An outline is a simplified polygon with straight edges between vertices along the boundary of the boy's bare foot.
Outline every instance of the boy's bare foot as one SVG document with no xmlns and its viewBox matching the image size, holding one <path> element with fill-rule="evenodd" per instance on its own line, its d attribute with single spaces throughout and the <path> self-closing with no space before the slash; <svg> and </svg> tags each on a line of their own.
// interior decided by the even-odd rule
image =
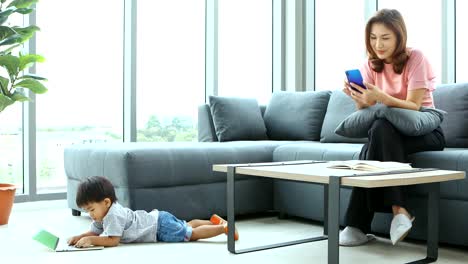
<svg viewBox="0 0 468 264">
<path fill-rule="evenodd" d="M 222 225 L 224 226 L 225 234 L 228 234 L 228 225 L 227 227 L 228 222 L 227 221 L 216 214 L 213 214 L 210 219 L 210 223 L 211 222 L 216 225 Z M 237 229 L 236 227 L 234 237 L 234 238 L 236 242 L 239 238 L 239 235 Z"/>
</svg>

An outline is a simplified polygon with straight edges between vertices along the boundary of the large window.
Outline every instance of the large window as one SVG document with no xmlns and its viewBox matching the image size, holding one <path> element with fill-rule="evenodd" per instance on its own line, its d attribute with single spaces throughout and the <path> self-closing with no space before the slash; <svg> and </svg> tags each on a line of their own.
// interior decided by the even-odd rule
<svg viewBox="0 0 468 264">
<path fill-rule="evenodd" d="M 166 142 L 179 141 L 197 141 L 197 107 L 204 102 L 205 96 L 204 92 L 205 42 L 205 0 L 176 0 L 164 1 L 145 0 L 138 1 L 137 34 L 137 141 L 162 141 Z"/>
<path fill-rule="evenodd" d="M 220 0 L 218 9 L 219 11 L 218 18 L 219 22 L 218 31 L 218 94 L 222 96 L 233 96 L 255 98 L 262 104 L 265 104 L 270 98 L 272 91 L 272 0 L 238 0 L 234 1 L 230 0 Z"/>
<path fill-rule="evenodd" d="M 37 34 L 37 53 L 46 57 L 46 62 L 37 66 L 37 74 L 48 78 L 46 85 L 49 89 L 48 93 L 36 97 L 37 115 L 37 145 L 36 168 L 38 193 L 64 191 L 66 182 L 63 161 L 64 147 L 73 144 L 90 144 L 103 142 L 122 141 L 123 119 L 122 57 L 123 41 L 123 1 L 110 0 L 90 1 L 80 1 L 63 0 L 59 2 L 65 9 L 57 9 L 57 0 L 41 0 L 37 8 L 37 25 L 42 29 Z"/>
<path fill-rule="evenodd" d="M 456 82 L 468 82 L 468 48 L 468 37 L 466 33 L 468 30 L 468 16 L 466 15 L 468 11 L 468 1 L 464 1 L 458 0 L 456 3 L 456 57 Z"/>
<path fill-rule="evenodd" d="M 364 1 L 319 0 L 316 0 L 316 29 L 315 42 L 316 48 L 315 52 L 316 64 L 316 81 L 315 90 L 331 90 L 342 89 L 345 78 L 345 70 L 360 68 L 366 60 L 364 35 L 365 37 L 365 28 Z"/>
<path fill-rule="evenodd" d="M 22 138 L 22 110 L 20 102 L 8 107 L 2 112 L 0 114 L 0 183 L 11 183 L 16 185 L 18 189 L 17 194 L 22 193 L 23 187 L 23 159 L 22 155 L 23 151 Z"/>
<path fill-rule="evenodd" d="M 442 51 L 441 12 L 442 4 L 440 0 L 380 0 L 378 4 L 379 9 L 386 8 L 397 9 L 403 16 L 407 28 L 408 40 L 407 45 L 410 47 L 416 48 L 422 51 L 427 57 L 432 66 L 437 78 L 436 82 L 440 84 L 442 73 L 442 61 L 441 57 Z M 422 17 L 422 11 L 424 15 Z"/>
</svg>

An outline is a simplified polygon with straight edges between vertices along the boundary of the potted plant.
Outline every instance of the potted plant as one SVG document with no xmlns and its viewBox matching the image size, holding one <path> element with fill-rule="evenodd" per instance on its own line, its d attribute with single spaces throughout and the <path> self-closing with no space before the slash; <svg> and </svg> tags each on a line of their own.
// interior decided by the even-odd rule
<svg viewBox="0 0 468 264">
<path fill-rule="evenodd" d="M 29 14 L 33 11 L 38 0 L 0 0 L 0 113 L 7 107 L 16 102 L 30 101 L 27 91 L 37 94 L 45 93 L 48 89 L 41 83 L 47 79 L 33 74 L 29 74 L 26 70 L 38 62 L 43 62 L 45 58 L 36 54 L 28 54 L 22 51 L 23 44 L 31 38 L 39 28 L 34 25 L 29 25 L 25 27 L 21 25 L 15 25 L 11 23 L 11 16 L 24 16 Z M 14 198 L 15 189 L 14 185 L 0 183 L 0 225 L 8 223 L 8 220 Z"/>
<path fill-rule="evenodd" d="M 0 225 L 3 225 L 8 223 L 9 218 L 14 200 L 15 192 L 16 188 L 15 185 L 11 184 L 0 183 Z"/>
</svg>

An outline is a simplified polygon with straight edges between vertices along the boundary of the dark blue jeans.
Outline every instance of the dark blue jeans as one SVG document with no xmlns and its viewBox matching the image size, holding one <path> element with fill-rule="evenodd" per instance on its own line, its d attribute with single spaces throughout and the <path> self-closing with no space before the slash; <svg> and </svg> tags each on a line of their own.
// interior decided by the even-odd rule
<svg viewBox="0 0 468 264">
<path fill-rule="evenodd" d="M 359 158 L 362 160 L 371 160 L 388 161 L 407 162 L 408 155 L 414 153 L 422 151 L 433 151 L 442 150 L 445 146 L 445 140 L 443 132 L 440 127 L 426 135 L 412 137 L 403 135 L 389 122 L 385 119 L 377 119 L 373 124 L 368 133 L 369 141 L 363 146 Z M 392 205 L 397 205 L 406 208 L 403 187 L 395 187 L 369 188 L 353 188 L 348 208 L 345 216 L 346 226 L 350 226 L 358 228 L 365 233 L 371 232 L 371 224 L 374 216 L 374 212 L 391 212 Z"/>
</svg>

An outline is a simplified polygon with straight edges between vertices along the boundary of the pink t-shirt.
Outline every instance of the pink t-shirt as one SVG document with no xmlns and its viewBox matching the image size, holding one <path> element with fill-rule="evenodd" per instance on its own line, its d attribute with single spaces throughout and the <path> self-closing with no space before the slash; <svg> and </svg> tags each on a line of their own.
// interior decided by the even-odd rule
<svg viewBox="0 0 468 264">
<path fill-rule="evenodd" d="M 375 85 L 388 94 L 399 99 L 406 100 L 408 90 L 413 90 L 425 88 L 425 94 L 422 102 L 422 106 L 429 107 L 434 107 L 432 93 L 435 89 L 435 77 L 432 68 L 427 59 L 422 53 L 422 52 L 416 49 L 410 49 L 409 59 L 401 74 L 398 74 L 394 72 L 392 64 L 384 64 L 384 68 L 382 72 L 379 73 L 372 70 L 370 62 L 368 61 L 361 70 L 364 81 Z"/>
</svg>

